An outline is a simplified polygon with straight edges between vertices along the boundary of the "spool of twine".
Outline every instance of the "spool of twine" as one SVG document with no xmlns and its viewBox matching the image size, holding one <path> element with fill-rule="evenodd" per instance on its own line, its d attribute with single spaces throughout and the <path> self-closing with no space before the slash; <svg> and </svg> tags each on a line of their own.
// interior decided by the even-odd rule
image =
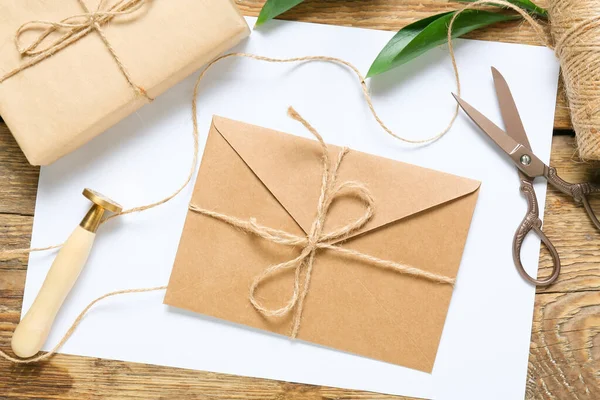
<svg viewBox="0 0 600 400">
<path fill-rule="evenodd" d="M 550 0 L 548 9 L 551 33 L 554 44 L 556 54 L 559 59 L 572 122 L 576 135 L 580 158 L 590 160 L 600 160 L 600 25 L 600 2 L 596 0 Z"/>
</svg>

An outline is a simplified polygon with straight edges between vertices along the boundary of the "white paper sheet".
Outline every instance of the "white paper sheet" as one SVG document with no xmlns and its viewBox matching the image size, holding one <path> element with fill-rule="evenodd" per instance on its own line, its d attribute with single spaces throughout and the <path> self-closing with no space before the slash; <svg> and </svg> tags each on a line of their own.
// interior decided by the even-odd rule
<svg viewBox="0 0 600 400">
<path fill-rule="evenodd" d="M 213 113 L 307 137 L 305 129 L 285 114 L 291 104 L 332 143 L 480 180 L 481 191 L 433 372 L 429 374 L 237 326 L 162 305 L 163 292 L 128 295 L 107 300 L 94 308 L 61 351 L 65 353 L 147 363 L 314 384 L 438 399 L 481 399 L 515 399 L 524 397 L 534 295 L 534 288 L 518 277 L 510 253 L 513 234 L 525 212 L 526 204 L 519 192 L 516 169 L 462 113 L 449 134 L 432 145 L 418 147 L 404 144 L 382 132 L 369 112 L 354 74 L 342 67 L 325 63 L 274 64 L 231 58 L 209 72 L 200 92 L 199 117 L 202 148 Z M 31 246 L 55 244 L 66 238 L 90 205 L 80 192 L 89 186 L 130 207 L 158 200 L 179 186 L 187 174 L 192 155 L 191 117 L 190 104 L 195 76 L 188 79 L 79 150 L 41 170 Z M 88 263 L 58 316 L 45 350 L 52 348 L 87 302 L 111 290 L 167 284 L 192 189 L 191 184 L 176 199 L 156 209 L 114 220 L 102 227 Z M 493 64 L 509 81 L 535 153 L 545 162 L 549 160 L 559 66 L 550 50 L 541 47 L 476 41 L 456 40 L 456 50 L 464 98 L 501 125 L 490 69 Z M 377 111 L 395 132 L 406 137 L 425 138 L 441 130 L 449 122 L 455 103 L 449 93 L 456 89 L 446 48 L 439 48 L 396 70 L 369 81 Z M 364 73 L 393 33 L 389 32 L 291 22 L 275 21 L 234 50 L 270 56 L 285 57 L 322 54 L 350 60 Z M 56 253 L 47 252 L 30 257 L 22 312 L 29 308 Z M 521 256 L 530 273 L 537 271 L 539 240 L 527 240 Z M 536 186 L 539 199 L 545 199 L 545 184 Z"/>
</svg>

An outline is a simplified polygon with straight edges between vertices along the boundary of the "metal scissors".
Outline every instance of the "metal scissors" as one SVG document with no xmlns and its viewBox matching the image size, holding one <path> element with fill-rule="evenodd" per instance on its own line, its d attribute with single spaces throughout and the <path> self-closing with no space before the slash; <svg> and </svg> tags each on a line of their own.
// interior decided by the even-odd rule
<svg viewBox="0 0 600 400">
<path fill-rule="evenodd" d="M 502 116 L 506 129 L 506 133 L 482 114 L 455 94 L 453 95 L 460 106 L 464 111 L 488 137 L 492 139 L 510 158 L 517 167 L 520 181 L 520 189 L 524 194 L 528 203 L 527 213 L 514 235 L 513 244 L 513 259 L 517 270 L 524 279 L 537 286 L 546 286 L 552 284 L 558 277 L 561 267 L 560 258 L 555 248 L 542 230 L 542 222 L 539 217 L 538 203 L 534 189 L 533 182 L 536 177 L 544 177 L 550 184 L 561 192 L 573 198 L 576 203 L 583 205 L 592 223 L 600 230 L 600 223 L 589 203 L 587 196 L 594 193 L 600 192 L 600 186 L 588 182 L 578 183 L 568 183 L 558 176 L 555 168 L 547 166 L 533 153 L 511 92 L 506 81 L 498 71 L 492 67 L 492 74 Z M 524 238 L 532 230 L 537 234 L 550 252 L 553 262 L 553 269 L 551 275 L 542 279 L 535 279 L 526 272 L 521 262 L 520 253 Z"/>
</svg>

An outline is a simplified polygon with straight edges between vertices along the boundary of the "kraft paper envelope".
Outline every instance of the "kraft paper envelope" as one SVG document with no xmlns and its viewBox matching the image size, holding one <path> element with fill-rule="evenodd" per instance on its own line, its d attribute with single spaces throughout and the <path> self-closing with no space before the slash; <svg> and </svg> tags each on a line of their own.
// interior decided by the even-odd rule
<svg viewBox="0 0 600 400">
<path fill-rule="evenodd" d="M 427 372 L 432 370 L 453 289 L 451 285 L 437 283 L 383 269 L 323 249 L 317 250 L 310 288 L 304 306 L 298 339 Z M 450 277 L 456 277 L 476 202 L 480 182 L 351 150 L 339 168 L 338 183 L 350 180 L 363 182 L 375 198 L 375 214 L 368 224 L 339 245 L 383 259 L 411 265 L 421 269 Z M 316 141 L 214 116 L 191 202 L 200 207 L 244 219 L 256 218 L 259 224 L 298 235 L 306 235 L 315 216 L 322 174 L 321 149 Z M 300 249 L 272 243 L 213 218 L 192 212 L 188 212 L 164 302 L 169 305 L 279 334 L 289 335 L 293 316 L 265 318 L 255 310 L 249 300 L 249 287 L 254 278 L 269 266 L 290 260 L 299 254 Z M 283 306 L 293 291 L 293 270 L 271 277 L 256 293 L 270 307 Z M 324 232 L 343 226 L 362 215 L 364 205 L 350 197 L 340 197 L 334 201 L 327 216 Z M 332 160 L 336 158 L 341 148 L 329 145 Z"/>
</svg>

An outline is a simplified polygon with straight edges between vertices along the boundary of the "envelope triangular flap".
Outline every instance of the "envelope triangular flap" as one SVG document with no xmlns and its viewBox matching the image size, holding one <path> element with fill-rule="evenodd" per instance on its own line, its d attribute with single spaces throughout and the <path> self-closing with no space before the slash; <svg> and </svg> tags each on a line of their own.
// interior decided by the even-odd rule
<svg viewBox="0 0 600 400">
<path fill-rule="evenodd" d="M 214 116 L 213 125 L 295 220 L 304 231 L 308 232 L 315 216 L 322 175 L 322 149 L 316 141 L 221 117 Z M 376 210 L 374 217 L 357 234 L 365 232 L 464 196 L 475 191 L 481 184 L 477 181 L 357 151 L 351 149 L 341 164 L 338 176 L 338 183 L 349 180 L 359 181 L 366 185 L 375 198 Z M 354 199 L 344 197 L 334 202 L 327 217 L 326 230 L 346 224 L 362 213 L 363 207 Z M 328 145 L 332 160 L 335 160 L 341 148 L 333 145 Z"/>
</svg>

